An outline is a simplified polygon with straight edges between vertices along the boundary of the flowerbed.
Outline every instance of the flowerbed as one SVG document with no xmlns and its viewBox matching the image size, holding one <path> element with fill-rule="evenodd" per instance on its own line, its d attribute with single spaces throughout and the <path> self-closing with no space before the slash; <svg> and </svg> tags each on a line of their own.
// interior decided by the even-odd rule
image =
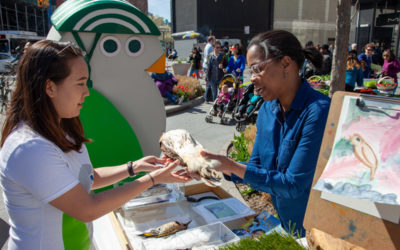
<svg viewBox="0 0 400 250">
<path fill-rule="evenodd" d="M 203 92 L 200 84 L 200 80 L 190 77 L 178 75 L 175 77 L 179 80 L 178 81 L 177 85 L 174 86 L 173 91 L 174 94 L 180 96 L 178 97 L 183 96 L 185 97 L 185 101 L 191 100 L 197 97 L 202 95 Z"/>
</svg>

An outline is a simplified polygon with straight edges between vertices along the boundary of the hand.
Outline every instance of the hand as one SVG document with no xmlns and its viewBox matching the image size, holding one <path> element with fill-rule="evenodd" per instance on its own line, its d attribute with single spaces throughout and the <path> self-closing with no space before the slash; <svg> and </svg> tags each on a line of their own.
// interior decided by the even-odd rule
<svg viewBox="0 0 400 250">
<path fill-rule="evenodd" d="M 216 154 L 203 150 L 200 153 L 203 157 L 209 160 L 213 160 L 211 159 L 218 160 L 220 163 L 220 165 L 216 167 L 215 166 L 215 170 L 223 172 L 228 175 L 230 175 L 232 167 L 236 164 L 236 162 L 229 158 L 223 155 Z"/>
<path fill-rule="evenodd" d="M 239 67 L 237 70 L 236 68 L 236 72 L 240 73 L 241 71 Z"/>
<path fill-rule="evenodd" d="M 154 180 L 154 184 L 167 183 L 174 183 L 176 182 L 181 183 L 185 183 L 191 180 L 193 180 L 192 179 L 184 168 L 175 172 L 171 172 L 180 164 L 180 160 L 175 160 L 177 161 L 171 162 L 166 164 L 166 166 L 151 173 L 151 177 L 152 176 Z"/>
<path fill-rule="evenodd" d="M 143 171 L 147 172 L 151 172 L 159 169 L 163 167 L 154 164 L 159 164 L 163 165 L 166 163 L 166 159 L 161 159 L 154 156 L 146 156 L 134 162 L 133 163 L 133 167 L 134 173 L 137 173 Z"/>
<path fill-rule="evenodd" d="M 226 73 L 227 73 L 227 71 L 224 67 L 223 72 Z"/>
<path fill-rule="evenodd" d="M 223 68 L 223 64 L 221 62 L 218 67 L 221 69 Z"/>
</svg>

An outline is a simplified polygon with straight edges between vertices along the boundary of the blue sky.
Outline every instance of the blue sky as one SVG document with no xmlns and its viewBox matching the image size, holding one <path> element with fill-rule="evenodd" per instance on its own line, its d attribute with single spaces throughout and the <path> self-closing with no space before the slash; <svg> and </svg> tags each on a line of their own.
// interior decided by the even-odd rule
<svg viewBox="0 0 400 250">
<path fill-rule="evenodd" d="M 148 11 L 153 14 L 156 15 L 163 17 L 164 19 L 168 19 L 170 23 L 171 22 L 170 13 L 170 0 L 148 0 Z"/>
</svg>

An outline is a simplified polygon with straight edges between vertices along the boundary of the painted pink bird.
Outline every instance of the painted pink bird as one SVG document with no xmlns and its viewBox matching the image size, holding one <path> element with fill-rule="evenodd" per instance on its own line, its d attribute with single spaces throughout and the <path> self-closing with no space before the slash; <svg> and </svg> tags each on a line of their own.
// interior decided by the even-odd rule
<svg viewBox="0 0 400 250">
<path fill-rule="evenodd" d="M 355 133 L 350 137 L 350 141 L 353 146 L 353 148 L 354 154 L 359 161 L 369 168 L 370 168 L 370 180 L 373 180 L 378 166 L 378 160 L 376 155 L 373 149 L 372 148 L 359 134 Z"/>
</svg>

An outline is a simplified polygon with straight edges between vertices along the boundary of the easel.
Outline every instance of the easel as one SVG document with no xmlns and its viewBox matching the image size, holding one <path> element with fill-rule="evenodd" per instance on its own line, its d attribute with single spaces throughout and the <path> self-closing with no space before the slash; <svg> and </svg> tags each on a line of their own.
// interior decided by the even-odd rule
<svg viewBox="0 0 400 250">
<path fill-rule="evenodd" d="M 309 243 L 316 248 L 323 249 L 386 249 L 400 249 L 400 224 L 396 224 L 352 209 L 320 198 L 322 192 L 312 189 L 310 195 L 304 221 L 304 226 L 307 230 Z M 392 99 L 384 97 L 367 96 L 354 93 L 344 92 L 336 92 L 333 96 L 322 142 L 312 187 L 320 177 L 328 161 L 333 145 L 344 98 L 346 96 L 360 96 L 377 100 L 387 101 Z M 400 99 L 393 98 L 394 101 L 400 103 Z"/>
</svg>

